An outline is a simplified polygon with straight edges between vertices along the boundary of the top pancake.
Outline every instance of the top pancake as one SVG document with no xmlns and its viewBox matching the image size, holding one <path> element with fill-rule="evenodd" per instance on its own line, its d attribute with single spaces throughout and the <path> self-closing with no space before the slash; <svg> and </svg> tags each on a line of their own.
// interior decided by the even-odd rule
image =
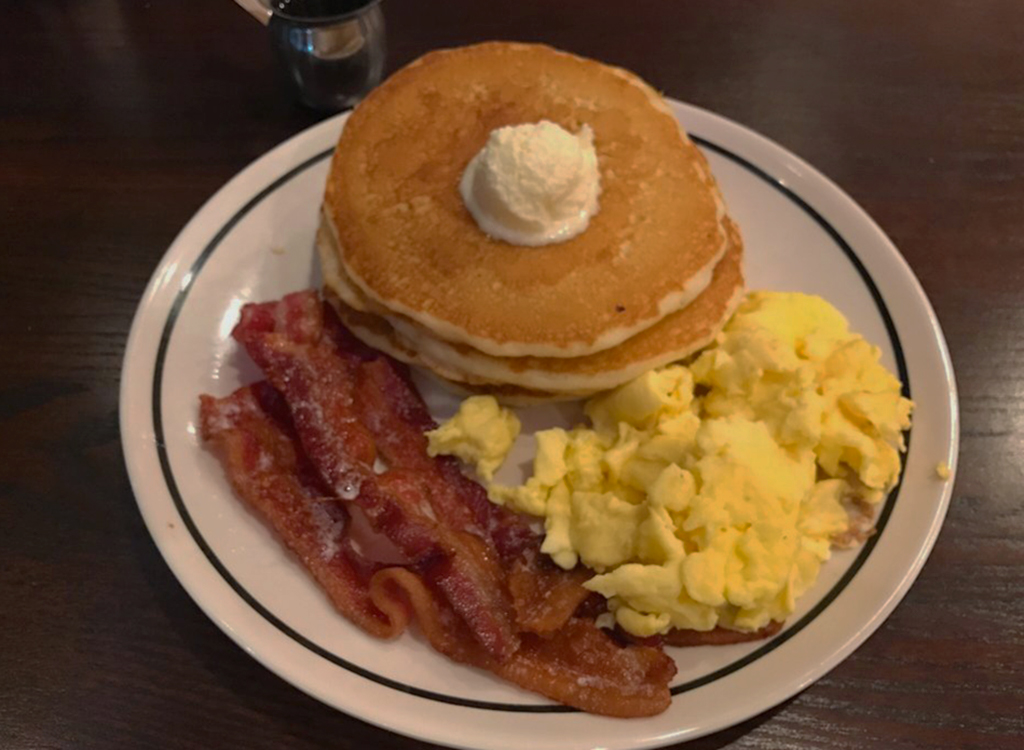
<svg viewBox="0 0 1024 750">
<path fill-rule="evenodd" d="M 465 344 L 493 356 L 577 357 L 613 347 L 690 303 L 710 282 L 712 271 L 725 250 L 722 203 L 704 160 L 655 91 L 630 73 L 539 45 L 491 43 L 431 53 L 390 77 L 355 110 L 344 129 L 327 182 L 324 212 L 336 236 L 345 272 L 365 294 L 393 312 L 407 316 L 446 341 Z M 586 123 L 593 129 L 602 186 L 600 209 L 584 233 L 566 242 L 535 248 L 516 246 L 486 237 L 464 206 L 457 187 L 464 168 L 498 126 L 535 122 L 548 119 L 575 133 Z"/>
</svg>

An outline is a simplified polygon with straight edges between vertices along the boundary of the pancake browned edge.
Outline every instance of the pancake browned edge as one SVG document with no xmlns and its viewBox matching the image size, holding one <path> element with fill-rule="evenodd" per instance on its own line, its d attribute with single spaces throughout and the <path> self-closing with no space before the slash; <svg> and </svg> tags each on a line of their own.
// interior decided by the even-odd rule
<svg viewBox="0 0 1024 750">
<path fill-rule="evenodd" d="M 615 347 L 691 303 L 707 286 L 726 248 L 724 205 L 705 162 L 658 94 L 633 74 L 540 45 L 489 43 L 431 53 L 390 77 L 360 104 L 347 122 L 333 159 L 325 193 L 324 217 L 339 254 L 340 267 L 353 288 L 387 314 L 409 319 L 437 340 L 466 346 L 491 357 L 581 357 Z M 600 208 L 585 232 L 564 243 L 525 249 L 490 238 L 480 230 L 462 202 L 458 187 L 462 172 L 496 127 L 547 119 L 575 133 L 585 124 L 592 128 L 602 182 Z"/>
<path fill-rule="evenodd" d="M 547 402 L 575 400 L 587 397 L 590 393 L 570 393 L 558 394 L 516 387 L 508 384 L 463 382 L 457 379 L 458 374 L 425 368 L 416 351 L 392 339 L 393 329 L 381 318 L 354 310 L 341 301 L 330 287 L 325 287 L 323 291 L 325 300 L 333 307 L 347 328 L 364 343 L 404 363 L 415 366 L 447 390 L 466 396 L 481 394 L 492 395 L 507 404 L 515 406 L 537 404 Z"/>
<path fill-rule="evenodd" d="M 505 400 L 530 401 L 579 398 L 620 385 L 651 369 L 684 359 L 709 344 L 728 320 L 743 297 L 744 285 L 742 269 L 743 247 L 738 230 L 729 222 L 729 250 L 716 268 L 711 284 L 693 303 L 616 347 L 581 358 L 494 358 L 434 340 L 427 342 L 427 332 L 418 329 L 415 341 L 403 334 L 402 326 L 391 318 L 356 309 L 346 301 L 352 293 L 344 284 L 339 286 L 333 271 L 324 274 L 331 301 L 348 327 L 363 341 L 404 361 L 427 369 L 449 384 L 456 384 L 464 391 L 484 391 L 505 396 Z M 331 252 L 320 244 L 325 269 L 332 267 Z M 467 363 L 474 367 L 473 372 L 459 366 Z M 443 356 L 453 352 L 459 355 L 454 358 Z"/>
</svg>

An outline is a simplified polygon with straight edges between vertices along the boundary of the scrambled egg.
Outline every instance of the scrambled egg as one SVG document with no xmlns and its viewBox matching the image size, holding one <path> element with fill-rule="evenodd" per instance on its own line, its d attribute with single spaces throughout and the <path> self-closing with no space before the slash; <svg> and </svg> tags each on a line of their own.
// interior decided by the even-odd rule
<svg viewBox="0 0 1024 750">
<path fill-rule="evenodd" d="M 792 614 L 796 600 L 816 579 L 822 562 L 830 557 L 831 537 L 849 529 L 848 502 L 879 503 L 899 477 L 903 433 L 910 425 L 911 402 L 901 396 L 900 382 L 879 363 L 880 351 L 850 330 L 844 317 L 823 299 L 801 293 L 751 293 L 715 342 L 689 365 L 667 366 L 587 402 L 585 410 L 592 426 L 538 431 L 533 476 L 522 486 L 489 485 L 490 500 L 545 519 L 546 536 L 541 549 L 566 570 L 581 562 L 598 573 L 585 586 L 607 597 L 616 622 L 630 633 L 645 637 L 675 628 L 707 631 L 717 626 L 752 631 Z M 488 481 L 510 446 L 511 413 L 475 397 L 466 402 L 456 418 L 431 435 L 431 450 L 453 453 L 474 464 Z"/>
<path fill-rule="evenodd" d="M 434 430 L 427 433 L 428 443 L 428 454 L 432 457 L 443 454 L 454 455 L 467 463 L 475 465 L 477 472 L 483 480 L 490 481 L 514 443 L 521 429 L 520 421 L 513 413 L 501 407 L 493 396 L 473 396 L 463 401 L 456 415 Z"/>
</svg>

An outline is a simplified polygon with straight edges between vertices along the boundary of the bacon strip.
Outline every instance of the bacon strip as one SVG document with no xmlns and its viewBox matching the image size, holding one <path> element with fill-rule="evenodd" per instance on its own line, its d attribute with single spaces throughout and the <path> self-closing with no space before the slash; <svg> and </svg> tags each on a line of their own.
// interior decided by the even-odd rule
<svg viewBox="0 0 1024 750">
<path fill-rule="evenodd" d="M 544 562 L 539 554 L 540 538 L 524 517 L 489 501 L 483 487 L 463 474 L 456 459 L 447 456 L 429 457 L 425 432 L 437 426 L 411 381 L 407 368 L 361 343 L 343 326 L 331 307 L 325 304 L 324 322 L 326 335 L 334 344 L 340 357 L 359 369 L 356 398 L 362 421 L 372 433 L 381 456 L 388 464 L 415 471 L 427 487 L 428 499 L 436 516 L 452 527 L 466 529 L 490 543 L 509 573 L 509 588 L 518 629 L 539 633 L 553 632 L 565 623 L 589 593 L 581 585 L 590 575 L 582 570 L 567 572 Z"/>
<path fill-rule="evenodd" d="M 553 632 L 566 622 L 588 593 L 581 584 L 590 576 L 582 569 L 568 573 L 542 560 L 539 551 L 540 538 L 524 517 L 489 501 L 483 487 L 463 474 L 456 459 L 447 456 L 429 457 L 425 432 L 437 426 L 410 379 L 407 367 L 363 345 L 343 326 L 331 307 L 325 304 L 324 323 L 326 336 L 334 343 L 339 356 L 357 368 L 356 402 L 361 420 L 374 437 L 380 455 L 389 466 L 400 466 L 415 472 L 427 487 L 428 499 L 435 514 L 451 527 L 464 529 L 489 542 L 509 572 L 509 588 L 519 630 L 538 633 Z"/>
<path fill-rule="evenodd" d="M 422 581 L 408 571 L 392 568 L 376 574 L 372 584 L 376 596 L 387 590 L 393 599 L 403 594 L 413 611 L 419 627 L 434 648 L 454 660 L 482 668 L 524 688 L 591 713 L 628 718 L 655 715 L 665 710 L 672 701 L 667 685 L 676 672 L 675 662 L 659 649 L 636 645 L 622 647 L 590 621 L 572 617 L 550 638 L 525 633 L 520 649 L 508 660 L 497 662 L 475 645 L 454 613 L 436 600 Z"/>
<path fill-rule="evenodd" d="M 202 436 L 219 449 L 236 493 L 268 520 L 286 544 L 303 562 L 340 612 L 366 631 L 380 638 L 393 638 L 405 630 L 410 616 L 410 610 L 392 606 L 386 612 L 375 605 L 366 586 L 378 567 L 364 558 L 352 547 L 345 533 L 348 515 L 340 502 L 324 499 L 329 493 L 296 445 L 287 410 L 281 397 L 266 382 L 244 387 L 222 400 L 201 395 L 200 416 Z"/>
<path fill-rule="evenodd" d="M 582 584 L 591 577 L 591 572 L 582 567 L 566 572 L 551 563 L 539 560 L 539 553 L 535 550 L 529 555 L 517 559 L 509 571 L 508 583 L 516 613 L 516 621 L 521 630 L 541 635 L 548 635 L 557 631 L 576 613 L 580 606 L 591 594 Z"/>
<path fill-rule="evenodd" d="M 464 476 L 454 459 L 428 457 L 424 433 L 435 425 L 404 367 L 357 342 L 313 292 L 290 295 L 278 303 L 246 306 L 234 334 L 271 381 L 242 389 L 226 399 L 201 398 L 202 436 L 220 447 L 226 468 L 240 496 L 259 510 L 309 568 L 343 614 L 372 634 L 393 638 L 414 618 L 433 647 L 455 660 L 483 668 L 521 686 L 583 710 L 615 716 L 653 715 L 665 709 L 671 700 L 668 685 L 676 666 L 660 649 L 641 645 L 624 646 L 573 612 L 586 610 L 585 571 L 562 571 L 547 563 L 539 553 L 539 539 L 524 518 L 489 503 L 482 488 Z M 401 565 L 368 559 L 355 540 L 351 514 L 363 519 L 397 549 Z"/>
<path fill-rule="evenodd" d="M 287 296 L 279 304 L 246 305 L 233 334 L 267 376 L 268 381 L 284 396 L 292 415 L 296 430 L 305 450 L 333 491 L 342 499 L 353 499 L 365 477 L 370 474 L 376 457 L 373 439 L 356 417 L 353 406 L 354 376 L 352 371 L 327 348 L 318 344 L 323 325 L 320 304 L 307 292 Z"/>
<path fill-rule="evenodd" d="M 332 341 L 339 356 L 351 364 L 358 366 L 357 403 L 361 419 L 373 435 L 383 458 L 388 464 L 416 470 L 430 487 L 430 503 L 436 515 L 445 518 L 450 525 L 473 530 L 491 543 L 505 562 L 511 561 L 536 541 L 537 536 L 522 517 L 489 501 L 483 487 L 463 475 L 457 460 L 449 456 L 430 457 L 427 453 L 426 432 L 437 426 L 411 381 L 407 367 L 367 347 L 352 336 L 329 305 L 324 305 L 324 323 L 326 336 Z"/>
<path fill-rule="evenodd" d="M 676 672 L 676 663 L 660 649 L 643 646 L 622 647 L 590 621 L 575 618 L 568 621 L 550 639 L 530 634 L 523 637 L 523 646 L 513 660 L 496 668 L 495 673 L 516 684 L 587 712 L 624 718 L 655 715 L 667 709 L 672 700 L 668 685 Z"/>
<path fill-rule="evenodd" d="M 439 587 L 458 614 L 467 622 L 475 638 L 497 659 L 507 658 L 519 645 L 510 604 L 501 584 L 502 571 L 484 543 L 469 531 L 439 523 L 438 516 L 431 504 L 431 488 L 421 467 L 401 465 L 378 476 L 373 470 L 377 441 L 360 418 L 362 410 L 357 404 L 356 386 L 364 377 L 372 377 L 372 363 L 339 356 L 336 347 L 317 332 L 316 325 L 322 326 L 322 316 L 317 312 L 314 323 L 299 320 L 320 304 L 313 292 L 291 294 L 279 303 L 260 305 L 243 316 L 234 334 L 289 404 L 299 439 L 306 453 L 338 498 L 358 504 L 375 530 L 385 535 Z M 397 456 L 391 443 L 382 441 Z"/>
</svg>

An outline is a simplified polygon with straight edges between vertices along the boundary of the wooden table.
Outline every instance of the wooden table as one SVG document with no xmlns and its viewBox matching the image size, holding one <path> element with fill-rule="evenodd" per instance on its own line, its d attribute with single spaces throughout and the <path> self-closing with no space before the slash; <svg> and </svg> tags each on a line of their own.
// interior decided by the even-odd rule
<svg viewBox="0 0 1024 750">
<path fill-rule="evenodd" d="M 117 423 L 118 376 L 129 323 L 146 280 L 176 232 L 207 197 L 246 163 L 321 117 L 290 102 L 279 89 L 265 31 L 228 1 L 40 0 L 7 4 L 0 60 L 0 685 L 0 746 L 7 748 L 424 748 L 325 707 L 274 676 L 237 648 L 199 611 L 162 562 L 141 521 L 124 470 Z M 1024 2 L 921 3 L 910 0 L 685 3 L 665 0 L 522 0 L 499 10 L 475 0 L 386 0 L 392 69 L 432 48 L 492 38 L 540 40 L 633 69 L 670 95 L 719 112 L 766 134 L 822 169 L 867 209 L 896 242 L 922 281 L 944 326 L 956 366 L 963 419 L 961 469 L 946 526 L 918 582 L 887 623 L 849 659 L 800 695 L 755 719 L 691 745 L 695 748 L 1021 747 L 1024 742 L 1024 113 Z"/>
</svg>

